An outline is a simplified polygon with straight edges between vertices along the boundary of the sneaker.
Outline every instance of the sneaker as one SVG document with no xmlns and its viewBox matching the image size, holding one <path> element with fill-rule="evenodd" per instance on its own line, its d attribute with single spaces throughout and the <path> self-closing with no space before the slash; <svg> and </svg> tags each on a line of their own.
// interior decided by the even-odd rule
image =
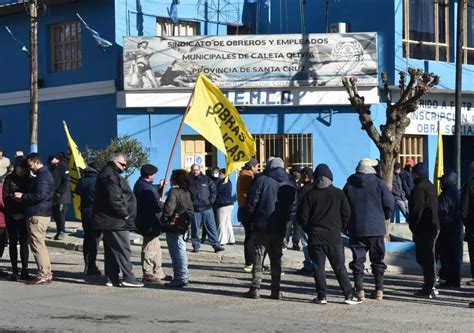
<svg viewBox="0 0 474 333">
<path fill-rule="evenodd" d="M 66 234 L 64 232 L 60 232 L 54 236 L 54 240 L 63 240 L 65 238 Z"/>
<path fill-rule="evenodd" d="M 192 251 L 190 252 L 195 253 L 199 253 L 199 247 L 193 247 Z"/>
<path fill-rule="evenodd" d="M 105 286 L 110 287 L 119 287 L 121 286 L 120 282 L 113 282 L 109 279 L 107 277 L 107 280 L 105 284 Z"/>
<path fill-rule="evenodd" d="M 188 285 L 188 282 L 186 281 L 179 281 L 173 280 L 165 285 L 166 287 L 173 288 L 180 288 L 184 287 Z"/>
<path fill-rule="evenodd" d="M 144 284 L 135 280 L 130 280 L 132 281 L 122 281 L 120 284 L 120 286 L 124 287 L 139 288 L 144 287 Z"/>
<path fill-rule="evenodd" d="M 472 302 L 468 304 L 469 309 L 470 308 L 474 308 L 474 302 Z"/>
<path fill-rule="evenodd" d="M 326 305 L 327 303 L 327 301 L 325 297 L 317 297 L 313 299 L 313 302 L 316 304 Z"/>
<path fill-rule="evenodd" d="M 474 286 L 474 278 L 473 280 L 467 281 L 466 284 L 468 286 Z"/>
<path fill-rule="evenodd" d="M 214 252 L 217 253 L 225 250 L 226 249 L 222 246 L 218 245 L 214 247 Z"/>
<path fill-rule="evenodd" d="M 300 275 L 306 275 L 308 276 L 313 275 L 313 270 L 311 269 L 309 269 L 305 267 L 304 267 L 300 269 L 296 271 L 295 270 L 295 274 Z"/>
<path fill-rule="evenodd" d="M 20 276 L 20 280 L 25 281 L 29 281 L 34 279 L 27 271 L 23 271 Z"/>
<path fill-rule="evenodd" d="M 244 271 L 249 273 L 252 272 L 253 269 L 253 265 L 245 265 L 243 269 Z"/>
<path fill-rule="evenodd" d="M 292 246 L 292 250 L 299 251 L 301 250 L 300 246 L 295 244 L 295 245 Z"/>
<path fill-rule="evenodd" d="M 374 295 L 374 299 L 377 300 L 382 300 L 383 298 L 383 291 L 381 290 L 376 290 Z"/>
<path fill-rule="evenodd" d="M 356 298 L 346 298 L 343 303 L 347 305 L 355 305 L 360 304 L 363 302 L 359 300 Z"/>
<path fill-rule="evenodd" d="M 414 296 L 422 298 L 435 299 L 436 297 L 439 293 L 436 289 L 432 289 L 431 291 L 427 291 L 422 289 L 414 293 Z"/>
<path fill-rule="evenodd" d="M 285 273 L 282 269 L 281 274 L 282 277 L 283 275 L 284 277 Z"/>
<path fill-rule="evenodd" d="M 283 293 L 282 293 L 278 290 L 272 290 L 271 292 L 271 296 L 270 296 L 272 299 L 279 300 L 283 299 Z"/>
</svg>

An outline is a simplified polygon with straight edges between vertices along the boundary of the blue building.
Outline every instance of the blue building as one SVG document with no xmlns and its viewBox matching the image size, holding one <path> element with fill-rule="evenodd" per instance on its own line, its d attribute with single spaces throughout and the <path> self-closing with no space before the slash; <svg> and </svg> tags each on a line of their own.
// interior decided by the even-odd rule
<svg viewBox="0 0 474 333">
<path fill-rule="evenodd" d="M 433 174 L 436 147 L 437 119 L 442 121 L 443 134 L 452 134 L 455 76 L 454 69 L 457 1 L 453 0 L 330 0 L 326 19 L 326 0 L 274 0 L 270 1 L 224 0 L 177 0 L 177 23 L 169 15 L 172 1 L 126 0 L 45 0 L 45 9 L 39 9 L 39 69 L 40 89 L 39 118 L 39 151 L 45 155 L 58 151 L 64 151 L 66 142 L 61 120 L 66 121 L 74 138 L 81 149 L 87 145 L 93 148 L 103 147 L 115 136 L 125 133 L 137 138 L 149 149 L 152 163 L 158 165 L 163 178 L 175 134 L 185 109 L 183 103 L 190 94 L 190 89 L 175 90 L 171 95 L 165 86 L 156 87 L 144 75 L 135 90 L 124 87 L 124 78 L 132 73 L 122 46 L 129 36 L 140 37 L 139 41 L 158 36 L 164 37 L 219 35 L 233 40 L 246 39 L 248 34 L 277 39 L 284 34 L 303 39 L 314 34 L 318 38 L 332 38 L 326 32 L 355 34 L 376 33 L 378 79 L 386 71 L 395 92 L 398 82 L 398 72 L 416 67 L 441 75 L 440 87 L 421 100 L 418 112 L 412 115 L 412 125 L 403 141 L 400 158 L 403 163 L 407 158 L 428 162 Z M 281 155 L 289 167 L 293 164 L 312 167 L 322 162 L 331 165 L 337 186 L 342 186 L 362 157 L 378 158 L 378 151 L 360 126 L 358 115 L 348 102 L 344 87 L 334 84 L 329 86 L 321 85 L 310 88 L 286 86 L 277 88 L 265 86 L 252 90 L 225 88 L 226 93 L 237 106 L 250 131 L 257 138 L 257 157 L 262 163 L 270 156 Z M 3 27 L 7 25 L 19 41 L 27 42 L 29 38 L 29 22 L 23 1 L 0 1 L 0 61 L 3 75 L 0 81 L 0 144 L 10 156 L 16 149 L 29 150 L 29 76 L 28 57 Z M 474 81 L 473 5 L 468 0 L 463 73 L 463 179 L 467 174 L 468 161 L 474 160 L 472 116 Z M 206 169 L 225 164 L 224 156 L 186 125 L 171 167 L 182 168 L 199 159 Z M 385 122 L 385 106 L 380 100 L 379 80 L 363 89 L 377 126 Z M 454 142 L 452 135 L 445 135 L 445 169 L 453 168 Z M 113 45 L 103 50 L 75 13 Z M 158 53 L 152 57 L 157 63 L 164 53 Z M 171 101 L 170 96 L 175 96 L 180 102 Z M 257 59 L 254 64 L 264 64 Z"/>
</svg>

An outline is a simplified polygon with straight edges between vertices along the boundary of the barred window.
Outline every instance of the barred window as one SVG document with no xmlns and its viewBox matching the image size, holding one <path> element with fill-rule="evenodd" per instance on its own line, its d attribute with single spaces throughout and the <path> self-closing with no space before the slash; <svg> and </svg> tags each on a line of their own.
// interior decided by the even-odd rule
<svg viewBox="0 0 474 333">
<path fill-rule="evenodd" d="M 198 30 L 198 26 L 197 22 L 181 21 L 175 24 L 172 20 L 164 19 L 157 19 L 157 36 L 163 36 L 161 37 L 170 36 L 193 36 L 197 35 Z"/>
<path fill-rule="evenodd" d="M 250 34 L 250 30 L 248 26 L 230 25 L 228 25 L 227 28 L 227 34 L 230 35 L 246 35 Z"/>
<path fill-rule="evenodd" d="M 404 0 L 403 45 L 404 43 L 403 56 L 407 58 L 442 61 L 449 62 L 449 0 Z"/>
<path fill-rule="evenodd" d="M 415 163 L 423 162 L 423 137 L 421 136 L 404 135 L 401 142 L 400 147 L 400 152 L 398 160 L 402 165 L 405 165 L 407 159 L 413 159 Z"/>
<path fill-rule="evenodd" d="M 259 165 L 263 170 L 269 157 L 280 157 L 284 160 L 286 169 L 288 169 L 293 165 L 298 165 L 302 167 L 308 167 L 312 168 L 313 163 L 312 148 L 312 134 L 255 134 L 254 137 L 256 141 L 256 157 L 260 164 Z"/>
<path fill-rule="evenodd" d="M 52 57 L 51 62 L 53 72 L 72 70 L 77 69 L 81 67 L 81 26 L 80 21 L 71 21 L 58 24 L 51 25 L 51 53 Z"/>
</svg>

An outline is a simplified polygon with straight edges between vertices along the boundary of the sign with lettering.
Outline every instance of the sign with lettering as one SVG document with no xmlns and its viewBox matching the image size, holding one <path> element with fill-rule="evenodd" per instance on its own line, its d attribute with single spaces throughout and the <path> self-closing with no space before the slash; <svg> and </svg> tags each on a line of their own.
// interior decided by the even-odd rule
<svg viewBox="0 0 474 333">
<path fill-rule="evenodd" d="M 454 93 L 450 94 L 429 94 L 420 99 L 417 111 L 409 114 L 410 124 L 406 131 L 406 134 L 427 135 L 438 135 L 438 120 L 440 123 L 440 128 L 443 135 L 454 135 L 455 117 L 455 108 Z M 461 102 L 461 135 L 468 136 L 474 136 L 474 99 L 469 99 L 463 98 Z"/>
<path fill-rule="evenodd" d="M 216 36 L 164 37 L 124 37 L 124 90 L 153 90 L 192 89 L 200 72 L 204 72 L 219 88 L 228 89 L 269 88 L 302 87 L 306 88 L 329 87 L 342 87 L 341 81 L 344 76 L 353 76 L 357 78 L 359 87 L 374 87 L 378 84 L 377 63 L 377 33 L 349 33 L 345 34 L 304 34 Z"/>
</svg>

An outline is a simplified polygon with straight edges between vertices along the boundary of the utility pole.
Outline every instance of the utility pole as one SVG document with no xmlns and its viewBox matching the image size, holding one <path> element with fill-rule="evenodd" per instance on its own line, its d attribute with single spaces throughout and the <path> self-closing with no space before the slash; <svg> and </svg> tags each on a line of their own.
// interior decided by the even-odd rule
<svg viewBox="0 0 474 333">
<path fill-rule="evenodd" d="M 30 152 L 38 152 L 38 61 L 37 38 L 37 0 L 29 0 L 30 31 Z"/>
<path fill-rule="evenodd" d="M 461 115 L 461 105 L 462 83 L 463 44 L 464 26 L 464 19 L 463 19 L 465 4 L 465 0 L 458 0 L 457 17 L 457 28 L 456 51 L 456 72 L 455 95 L 455 171 L 457 175 L 456 185 L 459 190 L 461 187 Z"/>
</svg>

